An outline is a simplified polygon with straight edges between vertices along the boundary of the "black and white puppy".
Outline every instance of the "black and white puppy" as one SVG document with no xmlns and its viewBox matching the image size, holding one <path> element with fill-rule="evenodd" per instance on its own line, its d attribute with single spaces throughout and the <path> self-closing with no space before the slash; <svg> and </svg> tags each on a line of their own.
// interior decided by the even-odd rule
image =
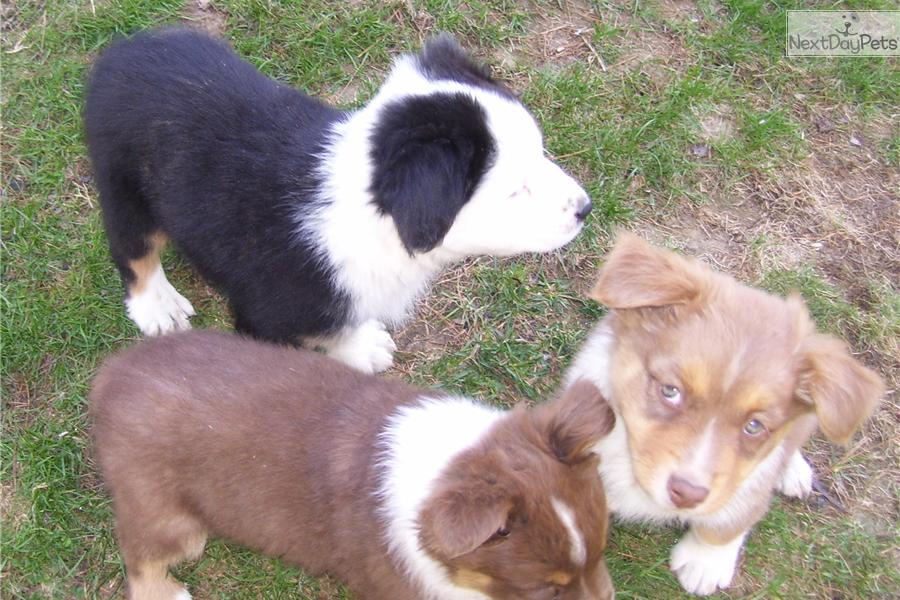
<svg viewBox="0 0 900 600">
<path fill-rule="evenodd" d="M 167 282 L 158 257 L 167 240 L 229 299 L 238 331 L 268 340 L 314 346 L 366 372 L 389 368 L 395 346 L 385 327 L 402 321 L 436 273 L 447 264 L 475 254 L 502 255 L 555 250 L 575 238 L 592 206 L 581 186 L 544 155 L 541 133 L 534 118 L 511 92 L 493 80 L 447 35 L 430 40 L 419 54 L 399 56 L 382 88 L 368 105 L 355 112 L 342 112 L 266 77 L 221 42 L 197 31 L 177 28 L 141 33 L 113 45 L 99 57 L 90 75 L 85 108 L 86 132 L 112 255 L 125 284 L 127 312 L 145 335 L 187 328 L 194 308 Z"/>
</svg>

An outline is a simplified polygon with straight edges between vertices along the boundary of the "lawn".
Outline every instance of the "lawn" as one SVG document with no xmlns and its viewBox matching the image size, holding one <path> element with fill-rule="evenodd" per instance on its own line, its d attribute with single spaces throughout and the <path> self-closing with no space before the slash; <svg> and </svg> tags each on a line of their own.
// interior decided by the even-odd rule
<svg viewBox="0 0 900 600">
<path fill-rule="evenodd" d="M 371 97 L 396 53 L 416 49 L 431 32 L 449 30 L 524 98 L 543 125 L 549 151 L 584 184 L 596 203 L 585 232 L 571 246 L 550 255 L 470 261 L 446 272 L 410 323 L 395 335 L 400 349 L 391 375 L 504 404 L 547 399 L 601 309 L 583 297 L 615 229 L 621 226 L 777 293 L 800 290 L 821 327 L 847 339 L 862 360 L 883 374 L 890 390 L 874 418 L 846 449 L 815 439 L 807 449 L 820 483 L 808 502 L 776 500 L 767 518 L 751 533 L 734 586 L 720 598 L 886 598 L 900 595 L 900 308 L 900 67 L 896 58 L 785 59 L 785 8 L 832 3 L 737 0 L 529 1 L 425 1 L 101 0 L 22 0 L 2 5 L 2 248 L 2 431 L 0 445 L 2 532 L 0 597 L 9 598 L 123 598 L 123 569 L 115 546 L 109 501 L 93 464 L 84 397 L 100 359 L 140 337 L 123 310 L 121 285 L 109 258 L 79 123 L 85 72 L 95 54 L 118 34 L 179 20 L 217 32 L 268 75 L 349 108 Z M 327 600 L 350 597 L 335 581 L 310 579 L 295 569 L 228 544 L 214 541 L 201 559 L 177 571 L 197 598 L 295 598 Z M 684 598 L 665 564 L 678 531 L 617 525 L 607 554 L 619 598 Z M 197 308 L 194 327 L 230 327 L 225 302 L 172 253 L 163 259 L 171 281 Z M 893 8 L 889 0 L 840 3 L 837 8 Z"/>
</svg>

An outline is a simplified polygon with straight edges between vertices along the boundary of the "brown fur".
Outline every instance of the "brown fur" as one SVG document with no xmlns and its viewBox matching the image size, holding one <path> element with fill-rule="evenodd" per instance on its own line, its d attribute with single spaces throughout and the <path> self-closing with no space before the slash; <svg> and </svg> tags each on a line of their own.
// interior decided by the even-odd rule
<svg viewBox="0 0 900 600">
<path fill-rule="evenodd" d="M 615 417 L 593 384 L 578 382 L 558 401 L 529 411 L 518 407 L 482 444 L 457 458 L 453 476 L 444 478 L 422 513 L 424 547 L 447 564 L 452 571 L 465 574 L 476 588 L 494 598 L 517 599 L 542 598 L 547 589 L 560 588 L 558 598 L 602 598 L 613 590 L 602 556 L 606 545 L 607 520 L 604 514 L 593 514 L 596 506 L 606 507 L 601 483 L 596 475 L 597 459 L 589 446 L 611 430 Z M 579 518 L 578 525 L 587 547 L 586 565 L 574 564 L 570 558 L 571 539 L 563 528 L 546 526 L 560 521 L 547 500 L 552 496 L 564 502 Z M 535 582 L 524 589 L 543 584 L 544 589 L 533 597 L 509 586 L 504 580 Z M 530 553 L 544 558 L 540 563 L 521 559 Z M 509 531 L 508 538 L 494 535 L 501 527 Z"/>
<path fill-rule="evenodd" d="M 616 340 L 612 358 L 611 402 L 626 425 L 635 477 L 645 490 L 685 465 L 685 452 L 712 426 L 711 471 L 706 482 L 710 496 L 696 508 L 700 514 L 712 514 L 730 501 L 745 478 L 775 446 L 782 445 L 785 462 L 806 440 L 818 425 L 834 441 L 843 444 L 872 412 L 884 388 L 878 376 L 855 360 L 841 341 L 818 333 L 799 297 L 784 299 L 737 283 L 731 278 L 708 269 L 695 260 L 654 248 L 628 233 L 619 237 L 602 270 L 591 296 L 613 309 L 609 317 Z M 705 539 L 725 543 L 748 529 L 766 510 L 774 482 L 751 492 L 758 497 L 745 499 L 755 508 L 717 531 L 697 531 Z M 679 408 L 668 407 L 660 396 L 662 385 L 678 387 L 683 397 Z M 742 431 L 751 418 L 761 421 L 766 429 L 755 436 Z"/>
<path fill-rule="evenodd" d="M 168 239 L 165 235 L 160 232 L 156 232 L 148 237 L 147 251 L 145 255 L 137 259 L 128 261 L 128 266 L 131 270 L 133 274 L 133 279 L 130 279 L 127 285 L 127 295 L 132 296 L 142 293 L 146 288 L 149 278 L 160 266 L 160 255 L 167 243 Z"/>
<path fill-rule="evenodd" d="M 109 359 L 95 379 L 90 398 L 97 455 L 106 482 L 112 494 L 119 541 L 129 580 L 129 596 L 135 600 L 171 598 L 182 588 L 167 576 L 167 567 L 200 554 L 207 536 L 226 538 L 300 566 L 312 574 L 330 573 L 342 580 L 360 599 L 395 600 L 422 598 L 422 591 L 399 570 L 386 550 L 383 518 L 375 495 L 382 481 L 377 441 L 387 419 L 399 406 L 416 402 L 425 391 L 398 382 L 365 375 L 312 352 L 273 346 L 225 334 L 197 331 L 150 339 Z M 607 521 L 603 489 L 587 448 L 613 426 L 609 407 L 593 386 L 584 383 L 559 400 L 530 410 L 517 409 L 502 420 L 475 446 L 456 457 L 442 473 L 420 516 L 422 546 L 459 583 L 498 599 L 609 598 L 613 591 L 603 559 Z M 568 503 L 585 538 L 588 558 L 583 566 L 571 563 L 569 538 L 558 517 L 547 510 L 550 495 Z"/>
</svg>

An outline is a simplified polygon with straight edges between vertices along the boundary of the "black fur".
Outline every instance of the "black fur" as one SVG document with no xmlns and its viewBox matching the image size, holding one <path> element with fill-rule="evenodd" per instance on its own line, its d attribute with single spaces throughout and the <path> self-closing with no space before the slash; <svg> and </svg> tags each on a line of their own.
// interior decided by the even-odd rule
<svg viewBox="0 0 900 600">
<path fill-rule="evenodd" d="M 490 166 L 494 145 L 483 110 L 470 96 L 463 94 L 434 94 L 399 101 L 385 108 L 382 118 L 372 135 L 371 157 L 375 166 L 371 188 L 376 204 L 381 211 L 392 216 L 404 245 L 410 253 L 430 250 L 440 243 L 452 224 L 456 215 L 471 196 L 479 181 Z"/>
<path fill-rule="evenodd" d="M 236 56 L 225 44 L 193 30 L 170 29 L 140 34 L 117 43 L 104 52 L 91 71 L 85 107 L 86 135 L 100 196 L 112 256 L 126 283 L 133 277 L 127 261 L 146 255 L 148 234 L 162 230 L 201 273 L 229 298 L 238 330 L 275 341 L 294 342 L 298 334 L 323 334 L 338 328 L 348 316 L 349 300 L 330 284 L 331 273 L 295 233 L 296 226 L 290 212 L 311 207 L 318 184 L 314 171 L 327 127 L 345 115 L 293 89 L 276 83 Z"/>
<path fill-rule="evenodd" d="M 510 90 L 492 78 L 487 67 L 474 63 L 464 50 L 460 47 L 452 37 L 447 34 L 442 34 L 430 40 L 424 48 L 418 57 L 418 65 L 427 78 L 434 80 L 451 80 L 486 89 L 514 100 L 516 95 Z"/>
</svg>

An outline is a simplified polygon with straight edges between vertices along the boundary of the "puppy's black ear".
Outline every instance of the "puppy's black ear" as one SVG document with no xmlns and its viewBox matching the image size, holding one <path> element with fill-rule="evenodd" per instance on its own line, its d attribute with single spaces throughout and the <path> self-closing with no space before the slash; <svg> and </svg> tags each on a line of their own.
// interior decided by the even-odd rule
<svg viewBox="0 0 900 600">
<path fill-rule="evenodd" d="M 419 70 L 425 77 L 431 80 L 450 80 L 482 87 L 500 87 L 504 93 L 512 94 L 492 78 L 488 67 L 472 59 L 469 55 L 456 41 L 452 36 L 446 33 L 442 33 L 427 41 L 421 51 L 416 58 Z"/>
<path fill-rule="evenodd" d="M 401 99 L 388 105 L 383 109 L 371 138 L 371 159 L 374 167 L 371 191 L 378 209 L 393 218 L 403 244 L 410 253 L 429 251 L 441 243 L 459 211 L 471 196 L 490 164 L 494 147 L 483 109 L 473 97 L 463 93 L 442 93 Z"/>
</svg>

